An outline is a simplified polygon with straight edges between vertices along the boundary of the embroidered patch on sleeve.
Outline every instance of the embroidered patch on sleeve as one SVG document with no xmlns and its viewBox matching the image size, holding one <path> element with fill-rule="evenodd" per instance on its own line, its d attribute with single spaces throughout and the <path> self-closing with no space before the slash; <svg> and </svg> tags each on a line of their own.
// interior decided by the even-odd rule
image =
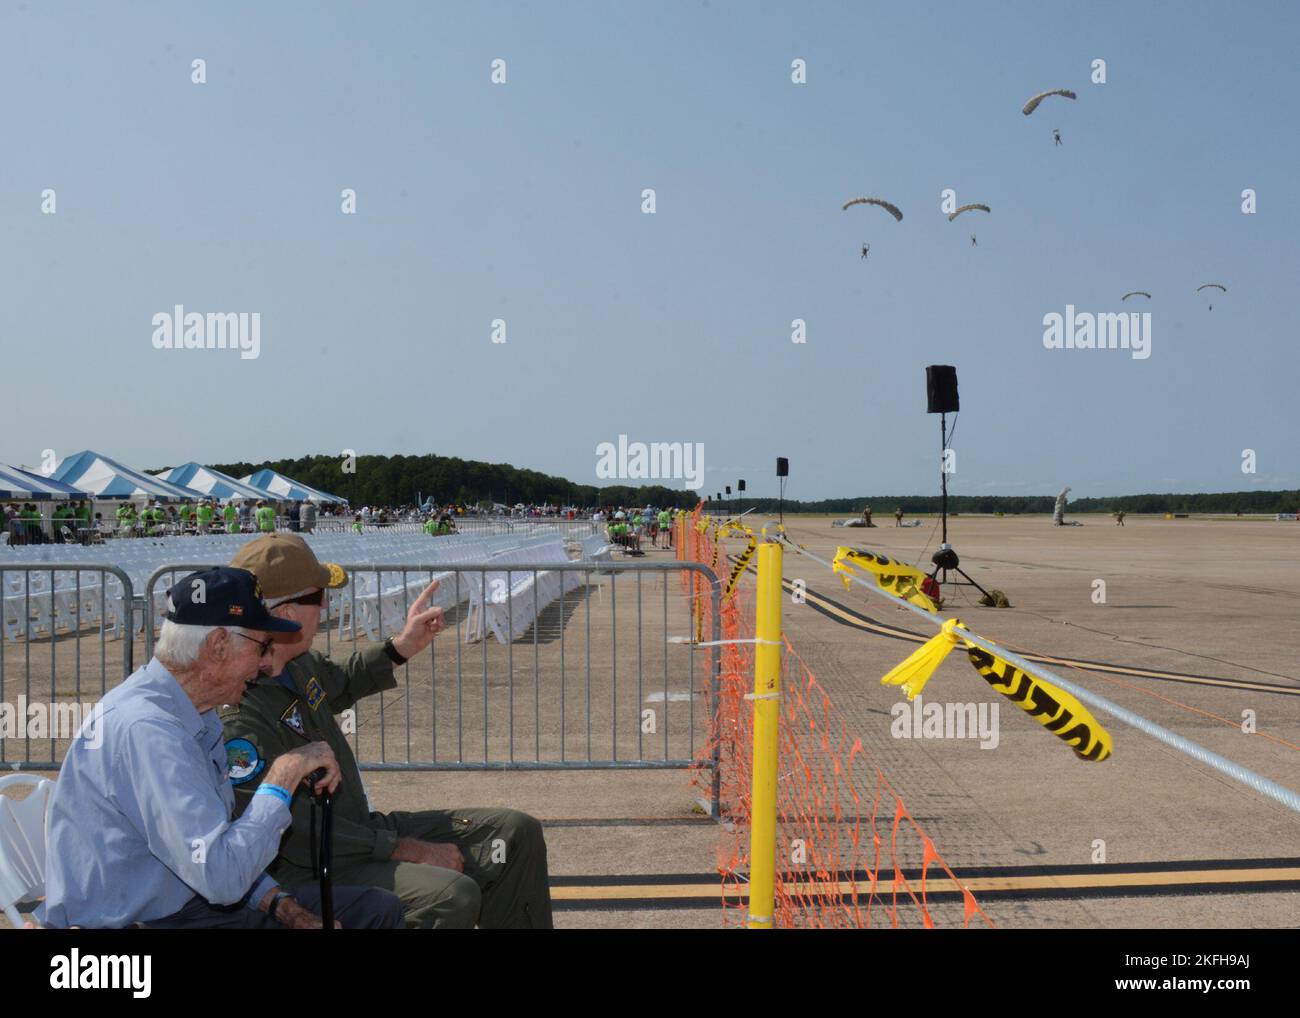
<svg viewBox="0 0 1300 1018">
<path fill-rule="evenodd" d="M 295 699 L 282 715 L 280 719 L 281 723 L 305 739 L 308 738 L 302 719 L 298 700 Z"/>
<path fill-rule="evenodd" d="M 228 776 L 233 785 L 239 786 L 253 780 L 264 770 L 266 762 L 260 755 L 253 743 L 243 737 L 226 741 Z"/>
<path fill-rule="evenodd" d="M 314 712 L 325 698 L 324 691 L 314 676 L 309 678 L 306 684 L 306 697 L 308 705 Z"/>
</svg>

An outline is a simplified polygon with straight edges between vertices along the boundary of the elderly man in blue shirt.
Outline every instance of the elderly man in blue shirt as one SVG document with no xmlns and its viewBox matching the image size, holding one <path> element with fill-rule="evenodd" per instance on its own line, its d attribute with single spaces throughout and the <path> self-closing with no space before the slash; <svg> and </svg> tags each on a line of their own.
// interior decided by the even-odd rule
<svg viewBox="0 0 1300 1018">
<path fill-rule="evenodd" d="M 168 594 L 168 610 L 152 660 L 105 696 L 68 750 L 49 808 L 45 924 L 52 927 L 123 927 L 138 923 L 161 928 L 321 928 L 318 890 L 304 886 L 287 895 L 265 871 L 291 822 L 290 803 L 305 779 L 316 771 L 314 790 L 337 789 L 341 769 L 327 743 L 315 742 L 283 755 L 268 768 L 253 804 L 236 820 L 229 770 L 265 767 L 265 761 L 229 758 L 216 708 L 239 701 L 249 683 L 271 664 L 274 633 L 298 631 L 299 624 L 270 616 L 254 575 L 242 569 L 218 568 L 185 576 Z M 334 889 L 336 924 L 345 927 L 396 927 L 403 908 L 397 896 L 374 888 L 342 887 Z"/>
</svg>

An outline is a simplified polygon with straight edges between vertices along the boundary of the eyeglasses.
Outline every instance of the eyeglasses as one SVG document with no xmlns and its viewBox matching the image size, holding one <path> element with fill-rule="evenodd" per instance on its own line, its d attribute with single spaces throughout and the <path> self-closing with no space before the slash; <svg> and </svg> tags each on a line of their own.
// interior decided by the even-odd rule
<svg viewBox="0 0 1300 1018">
<path fill-rule="evenodd" d="M 264 641 L 258 640 L 241 633 L 233 634 L 256 644 L 259 649 L 259 657 L 264 656 L 268 651 L 274 641 L 274 637 L 269 637 Z"/>
</svg>

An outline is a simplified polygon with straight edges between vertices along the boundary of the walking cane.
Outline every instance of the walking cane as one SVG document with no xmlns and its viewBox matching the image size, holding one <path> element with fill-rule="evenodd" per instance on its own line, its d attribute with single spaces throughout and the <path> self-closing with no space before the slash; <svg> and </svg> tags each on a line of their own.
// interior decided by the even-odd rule
<svg viewBox="0 0 1300 1018">
<path fill-rule="evenodd" d="M 334 913 L 332 887 L 332 844 L 333 822 L 331 793 L 326 789 L 318 794 L 313 792 L 311 833 L 315 834 L 315 809 L 318 802 L 321 808 L 319 865 L 317 869 L 320 885 L 320 913 L 324 930 L 334 929 Z M 319 768 L 305 779 L 309 789 L 314 789 L 315 784 L 325 776 L 325 768 Z"/>
</svg>

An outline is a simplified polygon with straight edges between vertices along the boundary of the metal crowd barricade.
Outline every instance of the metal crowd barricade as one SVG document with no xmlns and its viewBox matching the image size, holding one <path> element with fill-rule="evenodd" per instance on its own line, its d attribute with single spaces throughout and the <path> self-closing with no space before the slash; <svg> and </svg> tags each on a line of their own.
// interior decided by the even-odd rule
<svg viewBox="0 0 1300 1018">
<path fill-rule="evenodd" d="M 329 593 L 321 626 L 325 652 L 373 646 L 400 632 L 411 605 L 434 577 L 440 582 L 432 603 L 444 608 L 449 628 L 421 654 L 397 669 L 398 688 L 362 699 L 341 717 L 362 770 L 565 770 L 710 768 L 713 772 L 712 814 L 718 816 L 716 714 L 718 699 L 721 583 L 715 573 L 699 562 L 568 561 L 345 565 L 349 584 Z M 676 592 L 669 596 L 670 578 L 684 570 L 701 574 L 699 587 L 712 602 L 712 632 L 702 649 L 694 646 L 691 606 Z M 210 565 L 169 564 L 154 571 L 143 590 L 145 637 L 150 653 L 161 595 L 177 578 Z M 700 652 L 707 651 L 707 681 L 697 689 L 697 677 L 704 678 Z M 710 716 L 695 708 L 706 692 Z M 711 747 L 701 760 L 698 746 Z"/>
<path fill-rule="evenodd" d="M 0 704 L 21 733 L 8 734 L 0 727 L 0 769 L 58 770 L 63 744 L 72 733 L 59 730 L 58 721 L 69 716 L 69 707 L 94 702 L 134 670 L 134 594 L 130 577 L 113 565 L 69 562 L 12 563 L 0 561 Z M 37 716 L 48 734 L 34 738 L 31 731 Z M 33 757 L 34 744 L 48 745 L 48 756 Z M 110 636 L 121 641 L 121 648 L 110 655 Z M 13 752 L 15 742 L 22 746 L 20 754 Z"/>
</svg>

